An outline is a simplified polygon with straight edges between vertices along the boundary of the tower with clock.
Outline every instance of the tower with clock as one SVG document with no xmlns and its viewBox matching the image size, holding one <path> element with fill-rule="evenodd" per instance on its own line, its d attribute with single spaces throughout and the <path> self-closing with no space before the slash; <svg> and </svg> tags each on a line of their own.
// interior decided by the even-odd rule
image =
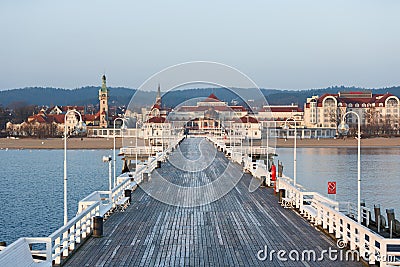
<svg viewBox="0 0 400 267">
<path fill-rule="evenodd" d="M 103 128 L 107 128 L 108 126 L 108 105 L 109 91 L 106 85 L 106 77 L 104 74 L 102 77 L 102 86 L 100 90 L 99 91 L 100 111 L 99 110 L 100 116 L 100 122 L 99 126 Z"/>
</svg>

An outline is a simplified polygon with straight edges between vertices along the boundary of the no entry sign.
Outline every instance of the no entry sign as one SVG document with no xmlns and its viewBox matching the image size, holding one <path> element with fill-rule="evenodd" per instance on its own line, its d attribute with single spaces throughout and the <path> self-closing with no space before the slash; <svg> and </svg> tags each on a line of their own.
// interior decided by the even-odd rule
<svg viewBox="0 0 400 267">
<path fill-rule="evenodd" d="M 336 194 L 336 182 L 328 182 L 328 194 Z"/>
</svg>

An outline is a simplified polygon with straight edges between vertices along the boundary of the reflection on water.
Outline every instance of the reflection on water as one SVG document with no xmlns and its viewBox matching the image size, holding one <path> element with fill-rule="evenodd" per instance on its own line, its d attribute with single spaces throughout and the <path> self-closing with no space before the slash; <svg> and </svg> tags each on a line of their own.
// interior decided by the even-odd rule
<svg viewBox="0 0 400 267">
<path fill-rule="evenodd" d="M 337 181 L 337 201 L 350 201 L 357 204 L 357 148 L 297 148 L 297 182 L 306 188 L 311 191 L 317 191 L 327 196 L 327 181 Z M 361 148 L 361 199 L 365 200 L 368 207 L 372 207 L 375 204 L 381 204 L 381 208 L 393 208 L 400 213 L 400 198 L 398 197 L 400 192 L 400 167 L 398 163 L 400 158 L 400 148 L 396 148 Z M 287 148 L 279 148 L 277 151 L 278 156 L 276 160 L 282 161 L 284 165 L 284 173 L 288 176 L 293 177 L 293 149 Z"/>
<path fill-rule="evenodd" d="M 1 205 L 0 220 L 0 241 L 5 241 L 9 244 L 18 238 L 24 236 L 47 236 L 63 225 L 63 150 L 0 150 L 1 165 L 0 178 L 0 201 Z M 95 190 L 108 190 L 108 164 L 102 162 L 102 155 L 112 155 L 112 150 L 69 150 L 68 155 L 68 214 L 70 219 L 76 214 L 78 201 Z M 121 169 L 122 161 L 117 160 L 117 175 Z"/>
</svg>

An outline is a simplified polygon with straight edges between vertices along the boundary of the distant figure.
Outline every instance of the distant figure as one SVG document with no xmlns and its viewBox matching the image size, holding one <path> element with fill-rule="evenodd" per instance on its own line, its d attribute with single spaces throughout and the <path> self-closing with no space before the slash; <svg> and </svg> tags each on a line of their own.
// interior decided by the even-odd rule
<svg viewBox="0 0 400 267">
<path fill-rule="evenodd" d="M 283 171 L 283 166 L 282 162 L 278 162 L 278 176 L 281 177 L 282 177 Z"/>
</svg>

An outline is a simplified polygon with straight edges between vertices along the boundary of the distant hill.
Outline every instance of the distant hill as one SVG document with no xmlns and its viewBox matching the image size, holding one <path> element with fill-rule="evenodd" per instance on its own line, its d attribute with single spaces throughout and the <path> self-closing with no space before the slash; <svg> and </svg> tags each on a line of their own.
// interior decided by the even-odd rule
<svg viewBox="0 0 400 267">
<path fill-rule="evenodd" d="M 86 105 L 91 104 L 95 105 L 98 104 L 98 91 L 101 87 L 85 87 L 71 90 L 69 89 L 52 88 L 30 87 L 31 88 L 16 89 L 0 91 L 0 105 L 7 107 L 8 106 L 14 103 L 25 103 L 31 105 L 45 105 L 49 106 L 58 105 Z M 124 88 L 110 88 L 110 102 L 114 103 L 117 105 L 126 104 L 136 91 L 134 89 Z"/>
<path fill-rule="evenodd" d="M 23 103 L 29 105 L 45 105 L 49 106 L 58 105 L 79 105 L 98 104 L 98 98 L 97 98 L 99 87 L 90 86 L 72 90 L 68 89 L 31 87 L 22 89 L 15 89 L 0 91 L 0 104 L 4 107 L 11 106 L 16 103 Z M 307 97 L 314 95 L 322 95 L 326 93 L 336 93 L 340 91 L 371 91 L 379 94 L 388 92 L 400 97 L 400 86 L 395 87 L 376 89 L 368 89 L 352 87 L 332 87 L 320 89 L 300 90 L 290 90 L 262 89 L 262 92 L 266 98 L 269 104 L 278 105 L 290 104 L 294 103 L 302 106 L 305 102 Z M 169 92 L 163 96 L 163 105 L 171 107 L 195 97 L 205 97 L 213 93 L 222 100 L 230 103 L 238 101 L 238 104 L 244 104 L 238 97 L 227 89 L 215 88 L 202 88 L 200 89 L 191 89 Z M 127 105 L 136 91 L 135 89 L 119 87 L 115 88 L 110 88 L 110 104 L 118 106 L 123 105 Z M 140 99 L 135 100 L 135 103 L 139 103 L 142 105 L 149 105 L 153 103 L 156 96 L 156 92 L 141 92 Z M 239 89 L 245 91 L 246 89 Z"/>
<path fill-rule="evenodd" d="M 274 92 L 264 93 L 267 99 L 268 103 L 275 105 L 281 105 L 294 103 L 302 106 L 306 101 L 307 98 L 316 95 L 320 96 L 327 93 L 335 93 L 347 91 L 371 91 L 375 94 L 379 94 L 390 93 L 399 97 L 400 97 L 400 86 L 393 87 L 387 88 L 373 89 L 369 89 L 353 87 L 345 87 L 343 86 L 339 87 L 332 87 L 321 89 L 299 90 L 298 91 L 288 90 L 278 90 Z"/>
</svg>

